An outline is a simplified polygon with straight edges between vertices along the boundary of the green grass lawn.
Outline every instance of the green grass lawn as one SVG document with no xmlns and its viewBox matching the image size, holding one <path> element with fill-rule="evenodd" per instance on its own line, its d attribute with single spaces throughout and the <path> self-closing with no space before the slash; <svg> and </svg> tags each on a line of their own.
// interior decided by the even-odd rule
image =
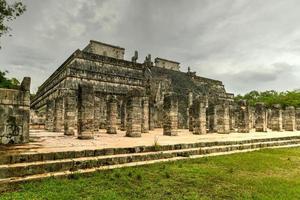
<svg viewBox="0 0 300 200">
<path fill-rule="evenodd" d="M 288 149 L 267 149 L 254 152 L 203 158 L 172 162 L 168 163 L 160 163 L 152 165 L 102 171 L 87 175 L 74 175 L 67 178 L 53 178 L 22 184 L 13 188 L 13 191 L 2 193 L 0 199 L 53 199 L 57 200 L 64 199 L 72 200 L 77 199 L 118 199 L 122 200 L 127 199 L 149 199 L 153 200 L 166 199 L 268 199 L 272 200 L 277 199 L 300 199 L 300 148 L 292 148 Z"/>
</svg>

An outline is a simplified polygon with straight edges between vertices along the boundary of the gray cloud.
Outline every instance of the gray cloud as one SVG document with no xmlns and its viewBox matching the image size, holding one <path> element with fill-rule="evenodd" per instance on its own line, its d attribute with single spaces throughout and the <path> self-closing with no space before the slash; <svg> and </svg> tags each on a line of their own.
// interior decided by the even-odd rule
<svg viewBox="0 0 300 200">
<path fill-rule="evenodd" d="M 166 0 L 162 1 L 156 0 L 151 1 L 141 0 L 105 0 L 101 1 L 93 0 L 86 1 L 82 0 L 47 1 L 27 0 L 24 1 L 28 8 L 25 14 L 12 23 L 13 37 L 6 37 L 1 39 L 1 44 L 3 48 L 0 52 L 0 69 L 8 69 L 12 76 L 16 76 L 20 79 L 24 76 L 31 75 L 33 84 L 33 92 L 76 48 L 83 48 L 90 39 L 97 40 L 122 46 L 126 48 L 126 56 L 128 60 L 136 49 L 140 51 L 140 62 L 146 54 L 151 53 L 154 57 L 158 56 L 176 60 L 181 62 L 182 70 L 186 70 L 188 65 L 200 75 L 221 80 L 229 92 L 242 93 L 255 89 L 259 90 L 272 89 L 283 90 L 299 88 L 300 64 L 299 52 L 300 40 L 299 1 L 295 0 L 278 1 L 268 0 L 222 0 L 218 1 L 202 0 Z"/>
</svg>

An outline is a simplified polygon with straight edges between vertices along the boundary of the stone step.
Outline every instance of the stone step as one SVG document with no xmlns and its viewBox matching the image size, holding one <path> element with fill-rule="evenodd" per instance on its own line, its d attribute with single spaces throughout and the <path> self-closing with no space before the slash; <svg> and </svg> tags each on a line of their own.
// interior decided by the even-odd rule
<svg viewBox="0 0 300 200">
<path fill-rule="evenodd" d="M 132 154 L 137 153 L 156 152 L 158 147 L 160 151 L 165 151 L 183 149 L 195 148 L 217 146 L 243 144 L 263 142 L 274 141 L 289 140 L 300 139 L 300 136 L 290 136 L 288 137 L 266 138 L 244 140 L 238 141 L 225 141 L 205 142 L 201 142 L 181 144 L 162 145 L 157 147 L 153 146 L 141 146 L 122 148 L 114 148 L 94 149 L 90 149 L 78 151 L 74 150 L 70 151 L 52 152 L 42 153 L 27 153 L 5 154 L 0 156 L 0 165 L 7 164 L 23 163 L 54 160 L 71 159 L 85 157 L 91 157 L 109 155 Z"/>
<path fill-rule="evenodd" d="M 74 172 L 82 170 L 90 169 L 99 168 L 106 166 L 113 166 L 122 165 L 128 163 L 133 163 L 150 161 L 157 160 L 181 158 L 187 158 L 200 155 L 205 155 L 215 153 L 221 153 L 247 150 L 264 148 L 281 146 L 294 145 L 300 145 L 300 139 L 295 140 L 288 140 L 265 142 L 257 143 L 241 144 L 218 146 L 207 147 L 175 150 L 151 152 L 142 153 L 124 154 L 103 156 L 91 157 L 86 157 L 71 159 L 64 159 L 58 160 L 44 161 L 25 163 L 20 163 L 4 165 L 0 165 L 0 182 L 8 182 L 11 180 L 26 180 L 26 177 L 38 176 L 42 174 L 69 172 Z"/>
</svg>

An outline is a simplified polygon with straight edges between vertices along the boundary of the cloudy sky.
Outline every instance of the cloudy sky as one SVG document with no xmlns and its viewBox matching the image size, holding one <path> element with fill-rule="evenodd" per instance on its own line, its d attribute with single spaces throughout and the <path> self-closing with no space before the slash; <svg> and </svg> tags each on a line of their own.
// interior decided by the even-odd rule
<svg viewBox="0 0 300 200">
<path fill-rule="evenodd" d="M 181 62 L 181 70 L 186 72 L 189 65 L 198 75 L 223 81 L 228 92 L 243 93 L 253 90 L 265 90 L 274 89 L 282 91 L 300 88 L 300 0 L 294 0 L 220 0 L 216 1 L 208 0 L 110 0 L 53 0 L 49 1 L 25 0 L 27 7 L 26 13 L 11 23 L 13 37 L 1 37 L 0 64 L 0 69 L 9 71 L 11 76 L 15 76 L 20 79 L 25 76 L 32 76 L 32 92 L 36 91 L 38 86 L 44 82 L 67 57 L 77 49 L 82 49 L 92 39 L 120 46 L 126 48 L 125 56 L 128 60 L 133 54 L 134 50 L 138 50 L 140 55 L 139 62 L 143 61 L 146 54 L 151 53 L 153 58 L 158 57 L 163 57 Z"/>
</svg>

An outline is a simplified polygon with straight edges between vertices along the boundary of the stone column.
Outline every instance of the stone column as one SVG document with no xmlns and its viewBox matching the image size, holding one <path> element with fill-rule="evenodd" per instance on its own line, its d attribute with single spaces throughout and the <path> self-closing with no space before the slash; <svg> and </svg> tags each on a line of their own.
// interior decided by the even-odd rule
<svg viewBox="0 0 300 200">
<path fill-rule="evenodd" d="M 149 101 L 148 97 L 143 97 L 142 100 L 142 133 L 148 133 L 149 131 Z"/>
<path fill-rule="evenodd" d="M 192 107 L 193 111 L 194 112 L 190 113 L 193 117 L 192 118 L 193 122 L 189 124 L 192 124 L 193 134 L 206 134 L 206 103 L 203 98 L 198 98 L 196 99 L 195 99 Z"/>
<path fill-rule="evenodd" d="M 295 122 L 296 130 L 299 131 L 300 129 L 300 108 L 296 108 L 295 113 Z"/>
<path fill-rule="evenodd" d="M 76 116 L 78 112 L 77 103 L 77 91 L 73 90 L 67 90 L 65 96 L 65 102 L 64 110 L 65 108 L 64 117 L 64 135 L 75 135 L 75 133 L 77 129 L 77 125 Z"/>
<path fill-rule="evenodd" d="M 46 106 L 46 116 L 45 129 L 49 131 L 54 131 L 54 115 L 55 101 L 53 100 L 48 100 Z"/>
<path fill-rule="evenodd" d="M 149 107 L 149 128 L 150 130 L 154 130 L 155 128 L 154 117 L 155 113 L 154 102 L 150 102 Z"/>
<path fill-rule="evenodd" d="M 188 127 L 190 132 L 193 132 L 194 128 L 194 106 L 193 105 L 188 108 L 189 109 L 189 113 L 188 118 L 189 118 L 188 123 L 189 121 L 189 126 Z"/>
<path fill-rule="evenodd" d="M 107 133 L 110 134 L 117 134 L 117 100 L 115 96 L 110 96 L 108 100 L 107 107 L 107 121 L 106 119 L 107 125 Z"/>
<path fill-rule="evenodd" d="M 175 93 L 169 93 L 164 96 L 163 108 L 164 112 L 163 129 L 163 134 L 165 135 L 172 136 L 176 136 L 178 133 L 178 99 Z"/>
<path fill-rule="evenodd" d="M 250 129 L 249 131 L 250 126 L 249 123 L 250 123 L 249 114 L 249 106 L 248 106 L 246 101 L 245 100 L 241 100 L 239 103 L 237 114 L 237 124 L 238 132 L 243 133 L 249 133 Z"/>
<path fill-rule="evenodd" d="M 271 127 L 272 131 L 281 131 L 283 130 L 282 125 L 282 113 L 281 106 L 279 104 L 275 104 L 275 106 L 274 104 L 272 108 L 271 121 Z"/>
<path fill-rule="evenodd" d="M 93 139 L 94 137 L 94 91 L 93 86 L 83 84 L 79 86 L 78 105 L 79 103 L 78 118 L 78 139 Z"/>
<path fill-rule="evenodd" d="M 229 103 L 225 101 L 221 101 L 218 105 L 215 105 L 214 111 L 215 127 L 216 125 L 215 129 L 217 133 L 226 134 L 230 133 L 229 118 Z"/>
<path fill-rule="evenodd" d="M 135 95 L 133 91 L 133 94 L 128 96 L 127 103 L 127 127 L 126 136 L 131 137 L 141 137 L 141 133 L 142 129 L 141 125 L 142 121 L 142 113 L 141 102 L 141 98 L 137 93 L 136 95 L 138 96 L 133 96 Z"/>
<path fill-rule="evenodd" d="M 188 93 L 188 97 L 187 110 L 187 122 L 186 127 L 188 127 L 191 132 L 193 130 L 190 130 L 190 125 L 194 123 L 189 121 L 193 118 L 189 115 L 191 114 L 190 111 L 191 106 L 192 108 L 193 100 L 193 94 L 190 90 Z"/>
<path fill-rule="evenodd" d="M 256 118 L 255 123 L 255 128 L 256 132 L 267 132 L 267 111 L 265 106 L 264 103 L 256 103 L 255 108 L 255 114 Z"/>
<path fill-rule="evenodd" d="M 123 100 L 121 106 L 121 129 L 122 131 L 126 131 L 126 124 L 127 118 L 126 120 L 127 116 L 126 107 L 126 102 L 127 101 Z"/>
<path fill-rule="evenodd" d="M 54 130 L 55 132 L 59 132 L 63 131 L 64 127 L 64 101 L 62 97 L 58 98 L 56 98 L 55 101 L 54 118 Z"/>
<path fill-rule="evenodd" d="M 267 111 L 267 128 L 270 129 L 271 129 L 271 123 L 272 125 L 271 121 L 272 113 L 272 109 L 268 108 Z"/>
<path fill-rule="evenodd" d="M 295 121 L 295 108 L 292 106 L 288 106 L 287 108 L 286 106 L 285 113 L 285 130 L 288 131 L 294 131 L 296 130 Z"/>
<path fill-rule="evenodd" d="M 235 131 L 235 109 L 233 105 L 229 105 L 229 118 L 230 122 L 229 120 L 230 131 L 233 132 Z"/>
</svg>

